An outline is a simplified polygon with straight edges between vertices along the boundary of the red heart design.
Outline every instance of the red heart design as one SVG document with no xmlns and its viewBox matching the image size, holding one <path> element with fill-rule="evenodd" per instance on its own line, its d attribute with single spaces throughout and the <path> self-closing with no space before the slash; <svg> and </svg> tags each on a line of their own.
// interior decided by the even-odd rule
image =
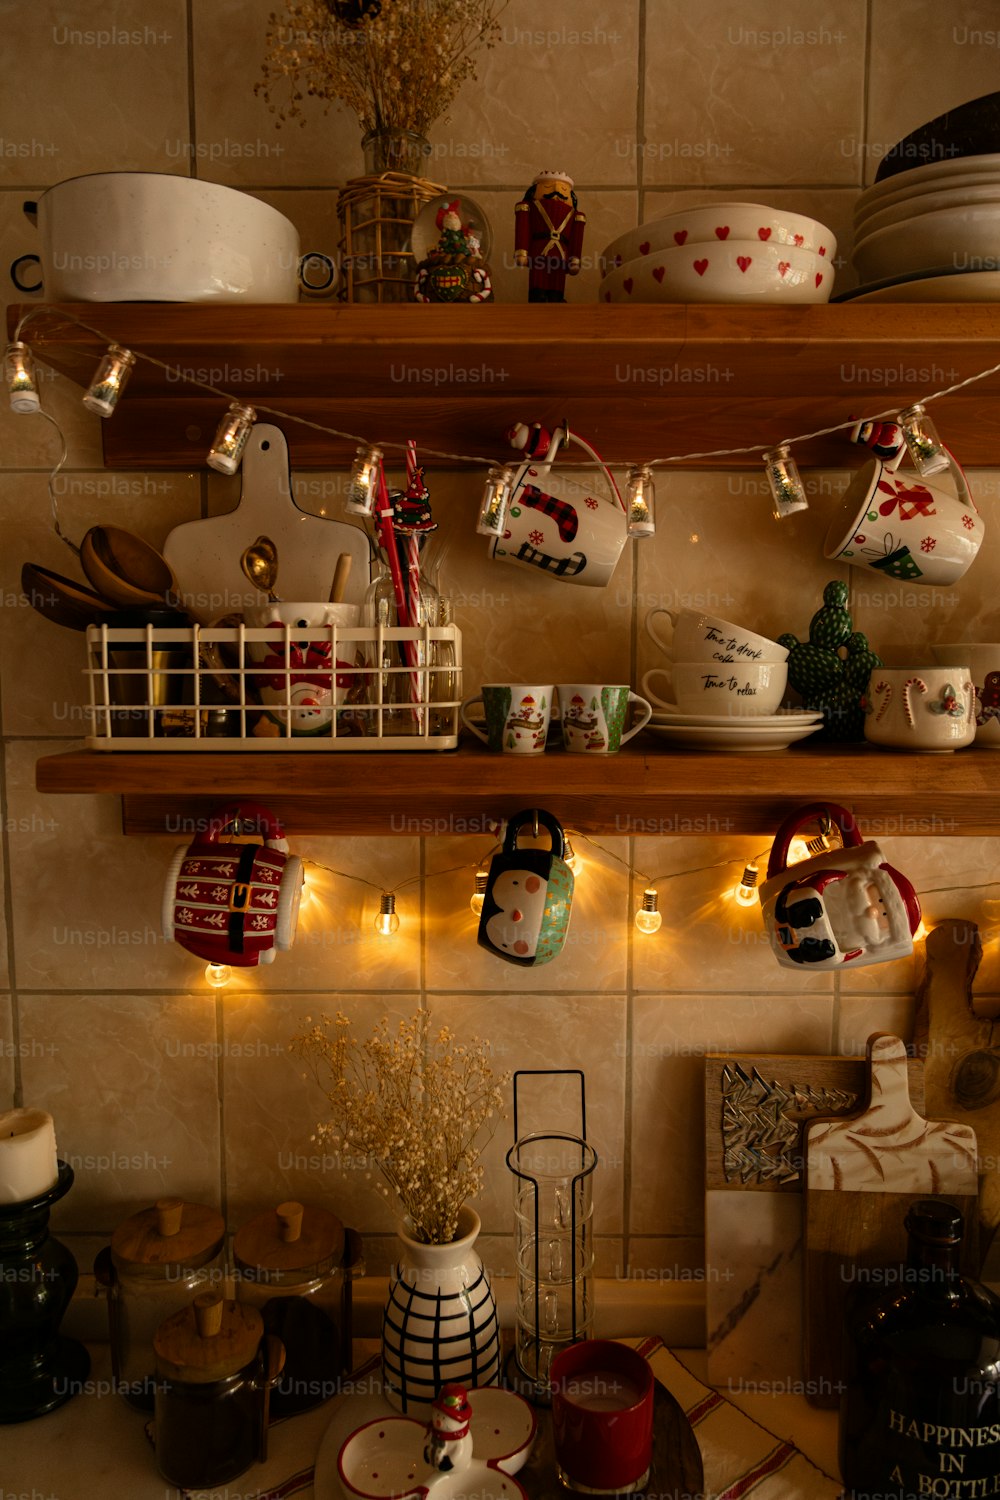
<svg viewBox="0 0 1000 1500">
<path fill-rule="evenodd" d="M 779 274 L 784 277 L 791 264 L 787 261 L 783 261 L 778 263 Z"/>
<path fill-rule="evenodd" d="M 824 278 L 822 273 L 817 273 L 815 277 L 815 284 L 817 288 L 820 286 Z"/>
<path fill-rule="evenodd" d="M 752 258 L 747 256 L 739 256 L 737 259 L 737 264 L 742 272 L 744 273 L 752 262 Z"/>
<path fill-rule="evenodd" d="M 652 274 L 654 278 L 658 283 L 662 284 L 663 278 L 665 274 L 665 267 L 659 266 L 654 268 Z"/>
<path fill-rule="evenodd" d="M 731 228 L 727 225 L 727 226 L 716 227 L 715 232 L 716 236 L 721 240 L 725 240 L 728 236 Z"/>
<path fill-rule="evenodd" d="M 693 266 L 699 276 L 703 276 L 708 267 L 709 263 L 708 259 L 701 259 L 693 262 Z"/>
<path fill-rule="evenodd" d="M 642 255 L 645 255 L 649 253 L 651 246 L 650 242 L 647 241 L 640 244 L 639 248 Z"/>
<path fill-rule="evenodd" d="M 688 230 L 682 230 L 674 233 L 673 238 L 678 246 L 682 246 L 686 241 L 688 234 Z"/>
<path fill-rule="evenodd" d="M 821 256 L 825 256 L 826 250 L 826 246 L 820 246 L 817 253 Z"/>
<path fill-rule="evenodd" d="M 797 234 L 793 236 L 795 246 L 801 247 L 804 241 L 804 237 L 800 234 Z"/>
<path fill-rule="evenodd" d="M 624 289 L 628 295 L 631 295 L 634 283 L 631 277 L 625 280 L 623 284 L 624 285 Z"/>
<path fill-rule="evenodd" d="M 767 227 L 762 227 L 758 229 L 758 236 L 760 240 L 765 241 L 769 240 L 772 232 L 771 228 Z"/>
</svg>

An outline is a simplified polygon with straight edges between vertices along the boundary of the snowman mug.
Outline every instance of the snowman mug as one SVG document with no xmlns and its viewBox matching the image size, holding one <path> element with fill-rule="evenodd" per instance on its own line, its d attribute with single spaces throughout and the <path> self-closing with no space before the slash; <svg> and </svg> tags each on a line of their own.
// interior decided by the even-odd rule
<svg viewBox="0 0 1000 1500">
<path fill-rule="evenodd" d="M 652 708 L 648 701 L 625 685 L 568 684 L 558 686 L 564 749 L 573 753 L 613 754 L 648 723 L 652 715 Z M 637 721 L 627 732 L 623 732 L 631 703 L 640 706 L 640 715 Z"/>
<path fill-rule="evenodd" d="M 553 705 L 554 687 L 549 685 L 504 684 L 485 684 L 479 694 L 465 700 L 459 708 L 462 721 L 491 751 L 522 755 L 532 755 L 544 752 Z M 486 733 L 467 716 L 467 709 L 480 701 L 485 708 Z"/>
<path fill-rule="evenodd" d="M 515 814 L 508 822 L 502 851 L 491 860 L 478 931 L 478 944 L 506 961 L 519 966 L 538 966 L 556 957 L 564 945 L 568 930 L 574 883 L 573 874 L 565 860 L 565 836 L 562 827 L 552 815 L 540 809 L 529 809 Z M 536 832 L 541 826 L 551 838 L 551 852 L 534 849 L 518 850 L 518 832 L 530 827 Z"/>
</svg>

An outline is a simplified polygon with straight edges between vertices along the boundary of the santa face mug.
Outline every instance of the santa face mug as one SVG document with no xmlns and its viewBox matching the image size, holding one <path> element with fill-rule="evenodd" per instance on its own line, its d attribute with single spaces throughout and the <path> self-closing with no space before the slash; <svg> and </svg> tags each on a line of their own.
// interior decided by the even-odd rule
<svg viewBox="0 0 1000 1500">
<path fill-rule="evenodd" d="M 649 722 L 652 715 L 651 705 L 626 685 L 570 684 L 558 686 L 562 733 L 564 748 L 571 753 L 614 754 Z M 639 705 L 640 717 L 627 732 L 623 732 L 631 704 Z"/>
<path fill-rule="evenodd" d="M 553 685 L 487 684 L 482 687 L 480 693 L 464 701 L 460 709 L 462 723 L 492 751 L 521 755 L 541 754 L 544 750 L 553 706 L 554 689 Z M 468 717 L 467 710 L 478 702 L 483 704 L 486 723 L 486 733 Z"/>
<path fill-rule="evenodd" d="M 964 473 L 954 461 L 931 482 L 910 470 L 893 473 L 881 460 L 873 459 L 855 474 L 830 525 L 824 545 L 824 557 L 871 568 L 884 576 L 932 585 L 950 584 L 962 577 L 978 553 L 984 535 L 983 521 L 975 507 Z"/>
</svg>

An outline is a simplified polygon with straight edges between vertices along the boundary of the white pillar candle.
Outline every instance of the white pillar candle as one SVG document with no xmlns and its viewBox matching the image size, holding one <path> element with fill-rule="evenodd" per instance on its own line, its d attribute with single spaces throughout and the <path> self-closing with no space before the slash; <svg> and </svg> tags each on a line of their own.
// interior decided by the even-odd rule
<svg viewBox="0 0 1000 1500">
<path fill-rule="evenodd" d="M 42 1110 L 21 1108 L 0 1113 L 0 1203 L 5 1204 L 24 1202 L 39 1196 L 55 1186 L 58 1179 L 58 1162 L 53 1117 Z"/>
</svg>

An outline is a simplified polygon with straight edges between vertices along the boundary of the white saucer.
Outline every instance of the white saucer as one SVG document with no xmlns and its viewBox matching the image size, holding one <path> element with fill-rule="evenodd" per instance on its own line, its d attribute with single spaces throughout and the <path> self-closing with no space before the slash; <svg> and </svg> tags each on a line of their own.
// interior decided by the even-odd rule
<svg viewBox="0 0 1000 1500">
<path fill-rule="evenodd" d="M 723 728 L 738 727 L 764 728 L 768 729 L 807 726 L 818 726 L 823 720 L 822 712 L 793 709 L 781 710 L 771 715 L 755 715 L 713 716 L 688 713 L 680 710 L 654 709 L 649 723 L 654 726 Z"/>
<path fill-rule="evenodd" d="M 718 722 L 711 726 L 681 723 L 661 724 L 650 723 L 647 727 L 648 732 L 678 747 L 737 752 L 782 750 L 814 733 L 821 727 L 821 723 L 790 723 L 786 721 L 764 725 Z"/>
</svg>

